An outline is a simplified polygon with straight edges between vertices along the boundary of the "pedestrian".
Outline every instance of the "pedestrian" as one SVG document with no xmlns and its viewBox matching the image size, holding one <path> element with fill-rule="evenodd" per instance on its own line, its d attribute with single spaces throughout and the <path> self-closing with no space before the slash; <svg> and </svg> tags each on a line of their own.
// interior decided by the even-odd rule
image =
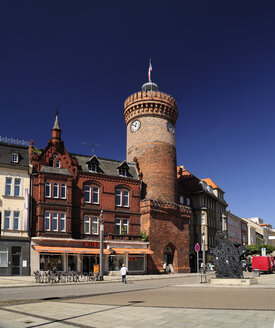
<svg viewBox="0 0 275 328">
<path fill-rule="evenodd" d="M 164 262 L 163 267 L 163 273 L 166 274 L 167 266 L 166 262 Z"/>
<path fill-rule="evenodd" d="M 126 277 L 128 271 L 126 266 L 124 265 L 126 264 L 122 264 L 121 271 L 120 269 L 122 279 L 122 283 L 123 283 L 127 284 Z"/>
</svg>

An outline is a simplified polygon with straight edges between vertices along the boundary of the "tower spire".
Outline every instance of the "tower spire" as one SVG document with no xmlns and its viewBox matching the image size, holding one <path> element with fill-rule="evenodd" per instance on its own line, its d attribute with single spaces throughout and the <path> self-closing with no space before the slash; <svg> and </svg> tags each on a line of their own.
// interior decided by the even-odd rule
<svg viewBox="0 0 275 328">
<path fill-rule="evenodd" d="M 52 141 L 53 143 L 57 143 L 61 141 L 61 130 L 59 122 L 58 114 L 59 110 L 59 103 L 57 103 L 56 114 L 56 116 L 53 128 L 52 129 Z"/>
</svg>

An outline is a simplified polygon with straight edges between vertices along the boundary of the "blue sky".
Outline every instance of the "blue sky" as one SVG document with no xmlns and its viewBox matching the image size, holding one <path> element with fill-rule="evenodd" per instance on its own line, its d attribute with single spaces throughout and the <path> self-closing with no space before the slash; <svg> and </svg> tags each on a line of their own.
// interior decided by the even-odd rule
<svg viewBox="0 0 275 328">
<path fill-rule="evenodd" d="M 178 163 L 200 178 L 209 177 L 225 191 L 225 197 L 231 211 L 238 216 L 251 217 L 258 216 L 275 226 L 275 217 L 272 205 L 274 201 L 275 135 L 274 123 L 275 91 L 275 1 L 226 1 L 91 1 L 77 0 L 21 1 L 5 0 L 0 2 L 0 106 L 1 110 L 0 135 L 29 140 L 34 139 L 35 145 L 42 148 L 46 146 L 54 120 L 57 99 L 60 103 L 60 119 L 63 140 L 68 151 L 89 155 L 91 148 L 84 143 L 100 144 L 94 150 L 98 156 L 122 160 L 126 157 L 126 131 L 123 115 L 123 102 L 131 94 L 140 90 L 143 83 L 147 81 L 148 61 L 151 56 L 153 68 L 152 80 L 159 85 L 160 90 L 172 95 L 178 102 L 179 117 L 176 127 L 177 155 Z"/>
</svg>

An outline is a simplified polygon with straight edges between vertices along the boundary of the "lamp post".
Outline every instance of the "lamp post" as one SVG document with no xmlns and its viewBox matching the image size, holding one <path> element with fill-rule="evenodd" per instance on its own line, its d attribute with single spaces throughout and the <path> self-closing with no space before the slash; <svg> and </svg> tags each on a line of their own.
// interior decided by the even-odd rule
<svg viewBox="0 0 275 328">
<path fill-rule="evenodd" d="M 203 258 L 203 274 L 207 273 L 206 272 L 206 265 L 205 242 L 205 226 L 206 222 L 205 217 L 205 212 L 207 209 L 206 207 L 202 207 L 201 210 L 202 211 L 204 211 L 204 213 L 201 212 L 201 225 L 204 225 L 202 231 L 203 229 L 202 234 L 202 242 Z"/>
<path fill-rule="evenodd" d="M 104 271 L 103 264 L 103 248 L 104 230 L 104 225 L 103 210 L 101 210 L 100 217 L 100 280 L 103 280 L 103 275 Z"/>
</svg>

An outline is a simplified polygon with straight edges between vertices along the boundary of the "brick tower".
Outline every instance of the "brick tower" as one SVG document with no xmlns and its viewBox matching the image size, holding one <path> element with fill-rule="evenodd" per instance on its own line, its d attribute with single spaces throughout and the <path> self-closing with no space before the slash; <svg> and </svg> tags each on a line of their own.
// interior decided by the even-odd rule
<svg viewBox="0 0 275 328">
<path fill-rule="evenodd" d="M 142 85 L 142 91 L 135 93 L 127 98 L 124 105 L 124 116 L 127 127 L 127 162 L 135 161 L 137 165 L 143 184 L 141 208 L 141 226 L 142 232 L 148 235 L 151 249 L 154 253 L 148 260 L 148 272 L 161 272 L 164 261 L 172 265 L 175 272 L 189 272 L 189 230 L 190 208 L 178 204 L 176 162 L 175 125 L 178 115 L 177 104 L 174 98 L 167 94 L 158 90 L 158 86 L 152 82 L 149 74 L 149 82 Z"/>
</svg>

